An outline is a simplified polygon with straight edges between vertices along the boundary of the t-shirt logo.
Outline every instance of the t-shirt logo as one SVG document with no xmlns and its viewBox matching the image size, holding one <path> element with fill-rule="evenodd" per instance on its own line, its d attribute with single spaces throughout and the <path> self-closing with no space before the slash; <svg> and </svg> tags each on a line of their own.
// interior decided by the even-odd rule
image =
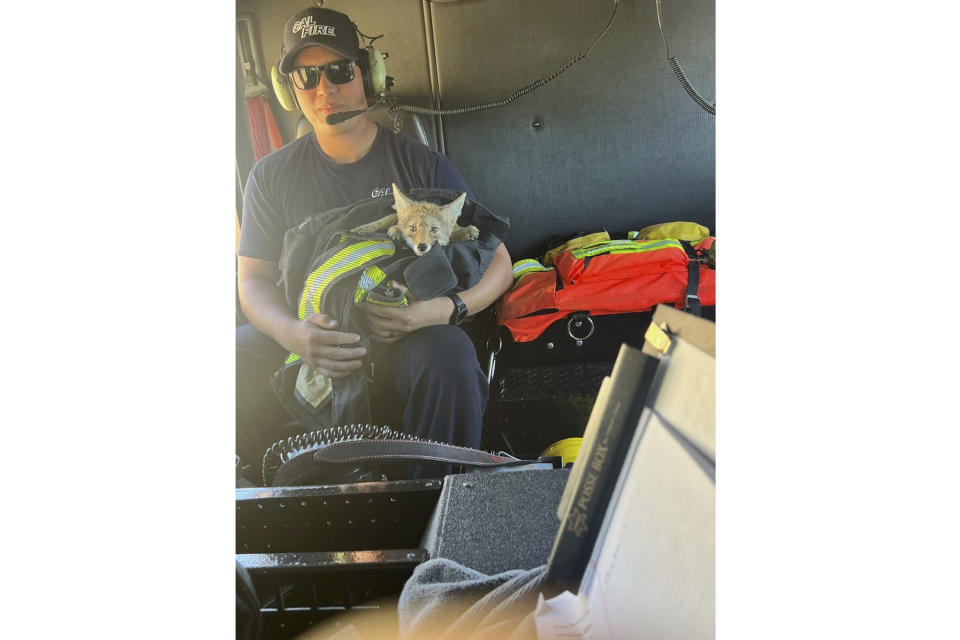
<svg viewBox="0 0 960 640">
<path fill-rule="evenodd" d="M 391 195 L 393 196 L 392 187 L 387 187 L 383 188 L 374 188 L 371 193 L 371 197 L 381 197 Z"/>
<path fill-rule="evenodd" d="M 293 26 L 292 30 L 294 34 L 300 32 L 300 38 L 317 35 L 327 35 L 335 38 L 335 28 L 331 26 L 315 24 L 313 16 L 308 16 L 296 22 Z"/>
</svg>

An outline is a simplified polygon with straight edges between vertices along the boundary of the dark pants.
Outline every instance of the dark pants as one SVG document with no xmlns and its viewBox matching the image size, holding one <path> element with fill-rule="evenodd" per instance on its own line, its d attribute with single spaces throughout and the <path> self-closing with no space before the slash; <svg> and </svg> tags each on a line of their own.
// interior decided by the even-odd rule
<svg viewBox="0 0 960 640">
<path fill-rule="evenodd" d="M 483 414 L 488 396 L 487 379 L 479 364 L 474 346 L 462 329 L 448 324 L 424 328 L 383 349 L 375 361 L 375 390 L 384 396 L 375 399 L 375 406 L 385 406 L 388 410 L 380 415 L 399 415 L 400 425 L 388 424 L 420 438 L 475 448 L 480 446 Z M 265 448 L 278 440 L 307 430 L 302 425 L 290 424 L 292 419 L 276 398 L 267 380 L 287 355 L 279 345 L 249 325 L 237 327 L 237 445 L 242 464 L 252 464 L 258 471 Z M 418 465 L 410 470 L 412 477 L 437 477 L 450 472 L 450 465 Z"/>
<path fill-rule="evenodd" d="M 281 404 L 269 384 L 270 377 L 288 355 L 281 346 L 248 323 L 236 328 L 236 452 L 240 457 L 240 465 L 252 467 L 245 477 L 259 484 L 262 458 L 267 447 L 281 439 L 306 431 L 303 427 L 292 424 L 293 418 Z"/>
</svg>

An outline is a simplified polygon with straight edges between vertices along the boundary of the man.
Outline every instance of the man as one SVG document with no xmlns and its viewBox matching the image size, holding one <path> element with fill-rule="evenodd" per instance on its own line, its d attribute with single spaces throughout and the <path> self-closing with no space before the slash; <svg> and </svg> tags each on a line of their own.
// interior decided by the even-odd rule
<svg viewBox="0 0 960 640">
<path fill-rule="evenodd" d="M 302 360 L 330 378 L 344 377 L 363 366 L 366 349 L 355 345 L 361 336 L 337 331 L 338 319 L 319 313 L 300 322 L 276 285 L 283 234 L 311 215 L 377 195 L 390 195 L 392 181 L 406 192 L 417 187 L 433 187 L 470 192 L 464 180 L 447 158 L 412 140 L 379 126 L 365 113 L 336 124 L 326 124 L 328 115 L 368 107 L 359 60 L 362 54 L 355 26 L 345 14 L 313 6 L 294 15 L 284 26 L 284 51 L 278 70 L 290 78 L 295 98 L 314 131 L 257 162 L 246 184 L 238 258 L 238 282 L 241 307 L 252 325 L 238 328 L 238 449 L 242 462 L 256 468 L 266 446 L 286 435 L 278 427 L 291 418 L 281 410 L 265 379 L 289 351 L 301 355 Z M 460 327 L 450 323 L 458 318 L 457 300 L 446 296 L 415 302 L 401 309 L 369 304 L 364 307 L 374 340 L 389 346 L 377 357 L 377 381 L 390 381 L 394 399 L 402 411 L 401 429 L 425 438 L 473 447 L 480 445 L 482 416 L 489 390 L 472 344 Z M 469 316 L 488 308 L 512 283 L 511 261 L 505 246 L 499 244 L 479 284 L 458 294 Z"/>
</svg>

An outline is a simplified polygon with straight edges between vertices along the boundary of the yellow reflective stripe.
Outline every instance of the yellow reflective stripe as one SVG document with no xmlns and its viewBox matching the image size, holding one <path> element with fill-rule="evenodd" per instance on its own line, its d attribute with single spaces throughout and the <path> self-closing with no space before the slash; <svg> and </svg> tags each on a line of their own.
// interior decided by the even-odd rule
<svg viewBox="0 0 960 640">
<path fill-rule="evenodd" d="M 374 265 L 364 270 L 360 278 L 354 297 L 355 303 L 360 304 L 371 290 L 372 290 L 386 278 L 386 273 L 376 265 Z"/>
<path fill-rule="evenodd" d="M 544 267 L 541 263 L 533 259 L 523 259 L 514 263 L 512 273 L 515 283 L 521 279 L 522 277 L 531 273 L 549 271 L 554 270 L 551 268 Z"/>
<path fill-rule="evenodd" d="M 512 268 L 514 277 L 516 277 L 518 273 L 534 270 L 539 271 L 546 271 L 548 269 L 535 259 L 523 259 L 514 263 Z"/>
<path fill-rule="evenodd" d="M 395 246 L 391 240 L 369 240 L 359 242 L 349 245 L 338 252 L 310 274 L 307 279 L 298 306 L 298 317 L 302 320 L 311 315 L 320 312 L 320 304 L 323 292 L 328 285 L 337 277 L 350 270 L 359 267 L 375 258 L 392 255 L 395 251 Z"/>
<path fill-rule="evenodd" d="M 546 252 L 543 257 L 543 264 L 550 267 L 553 263 L 553 258 L 561 252 L 578 248 L 588 245 L 596 244 L 596 243 L 610 240 L 610 235 L 605 231 L 603 231 L 574 238 L 565 243 Z"/>
<path fill-rule="evenodd" d="M 300 320 L 319 312 L 323 293 L 328 285 L 339 276 L 370 261 L 379 257 L 393 255 L 395 247 L 391 240 L 365 240 L 348 245 L 336 253 L 307 277 L 298 305 L 298 316 Z M 300 360 L 300 356 L 291 352 L 283 365 L 288 365 Z"/>
<path fill-rule="evenodd" d="M 620 239 L 613 240 L 607 239 L 593 242 L 576 247 L 570 250 L 571 255 L 576 253 L 574 252 L 581 252 L 598 247 L 607 247 L 626 246 L 631 247 L 636 243 L 632 240 Z"/>
<path fill-rule="evenodd" d="M 571 254 L 578 259 L 602 254 L 635 253 L 651 251 L 667 248 L 676 248 L 683 251 L 683 248 L 679 241 L 671 239 L 640 242 L 629 240 L 615 240 L 571 251 Z"/>
<path fill-rule="evenodd" d="M 382 300 L 375 296 L 369 295 L 386 279 L 387 274 L 375 264 L 365 269 L 361 276 L 354 297 L 355 304 L 360 304 L 365 301 L 383 306 L 398 308 L 408 307 L 409 302 L 405 295 L 400 300 Z"/>
</svg>

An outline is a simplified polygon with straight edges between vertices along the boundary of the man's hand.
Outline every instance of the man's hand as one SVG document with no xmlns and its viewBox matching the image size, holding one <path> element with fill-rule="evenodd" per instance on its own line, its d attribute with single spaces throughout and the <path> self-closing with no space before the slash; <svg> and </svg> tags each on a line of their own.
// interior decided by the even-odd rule
<svg viewBox="0 0 960 640">
<path fill-rule="evenodd" d="M 401 288 L 411 302 L 407 308 L 394 308 L 365 302 L 363 306 L 369 324 L 373 333 L 372 338 L 379 342 L 391 343 L 397 341 L 406 334 L 427 326 L 449 324 L 455 308 L 453 301 L 445 295 L 425 301 L 415 301 L 405 287 L 395 282 L 390 282 L 393 286 Z M 468 309 L 468 316 L 478 313 L 493 304 L 499 296 L 510 288 L 513 282 L 510 256 L 505 246 L 501 243 L 498 247 L 490 265 L 478 284 L 458 294 Z"/>
<path fill-rule="evenodd" d="M 325 314 L 315 314 L 297 324 L 291 333 L 288 343 L 284 345 L 293 352 L 301 356 L 302 360 L 329 378 L 340 378 L 345 377 L 362 366 L 361 358 L 368 352 L 364 347 L 350 347 L 360 340 L 360 336 L 353 333 L 345 333 L 334 330 L 338 323 L 335 319 Z"/>
<path fill-rule="evenodd" d="M 454 308 L 453 301 L 444 296 L 425 301 L 416 300 L 402 284 L 391 282 L 392 286 L 400 288 L 407 297 L 409 303 L 407 307 L 392 307 L 366 302 L 362 304 L 374 340 L 384 343 L 393 343 L 407 334 L 427 326 L 448 324 Z"/>
<path fill-rule="evenodd" d="M 238 256 L 239 295 L 243 311 L 254 326 L 277 342 L 285 349 L 301 356 L 302 360 L 330 378 L 340 378 L 361 367 L 362 363 L 359 359 L 368 353 L 364 347 L 350 347 L 361 339 L 357 334 L 336 331 L 337 321 L 326 314 L 316 314 L 302 321 L 297 319 L 286 306 L 283 294 L 275 284 L 280 276 L 276 263 L 242 256 Z"/>
</svg>

